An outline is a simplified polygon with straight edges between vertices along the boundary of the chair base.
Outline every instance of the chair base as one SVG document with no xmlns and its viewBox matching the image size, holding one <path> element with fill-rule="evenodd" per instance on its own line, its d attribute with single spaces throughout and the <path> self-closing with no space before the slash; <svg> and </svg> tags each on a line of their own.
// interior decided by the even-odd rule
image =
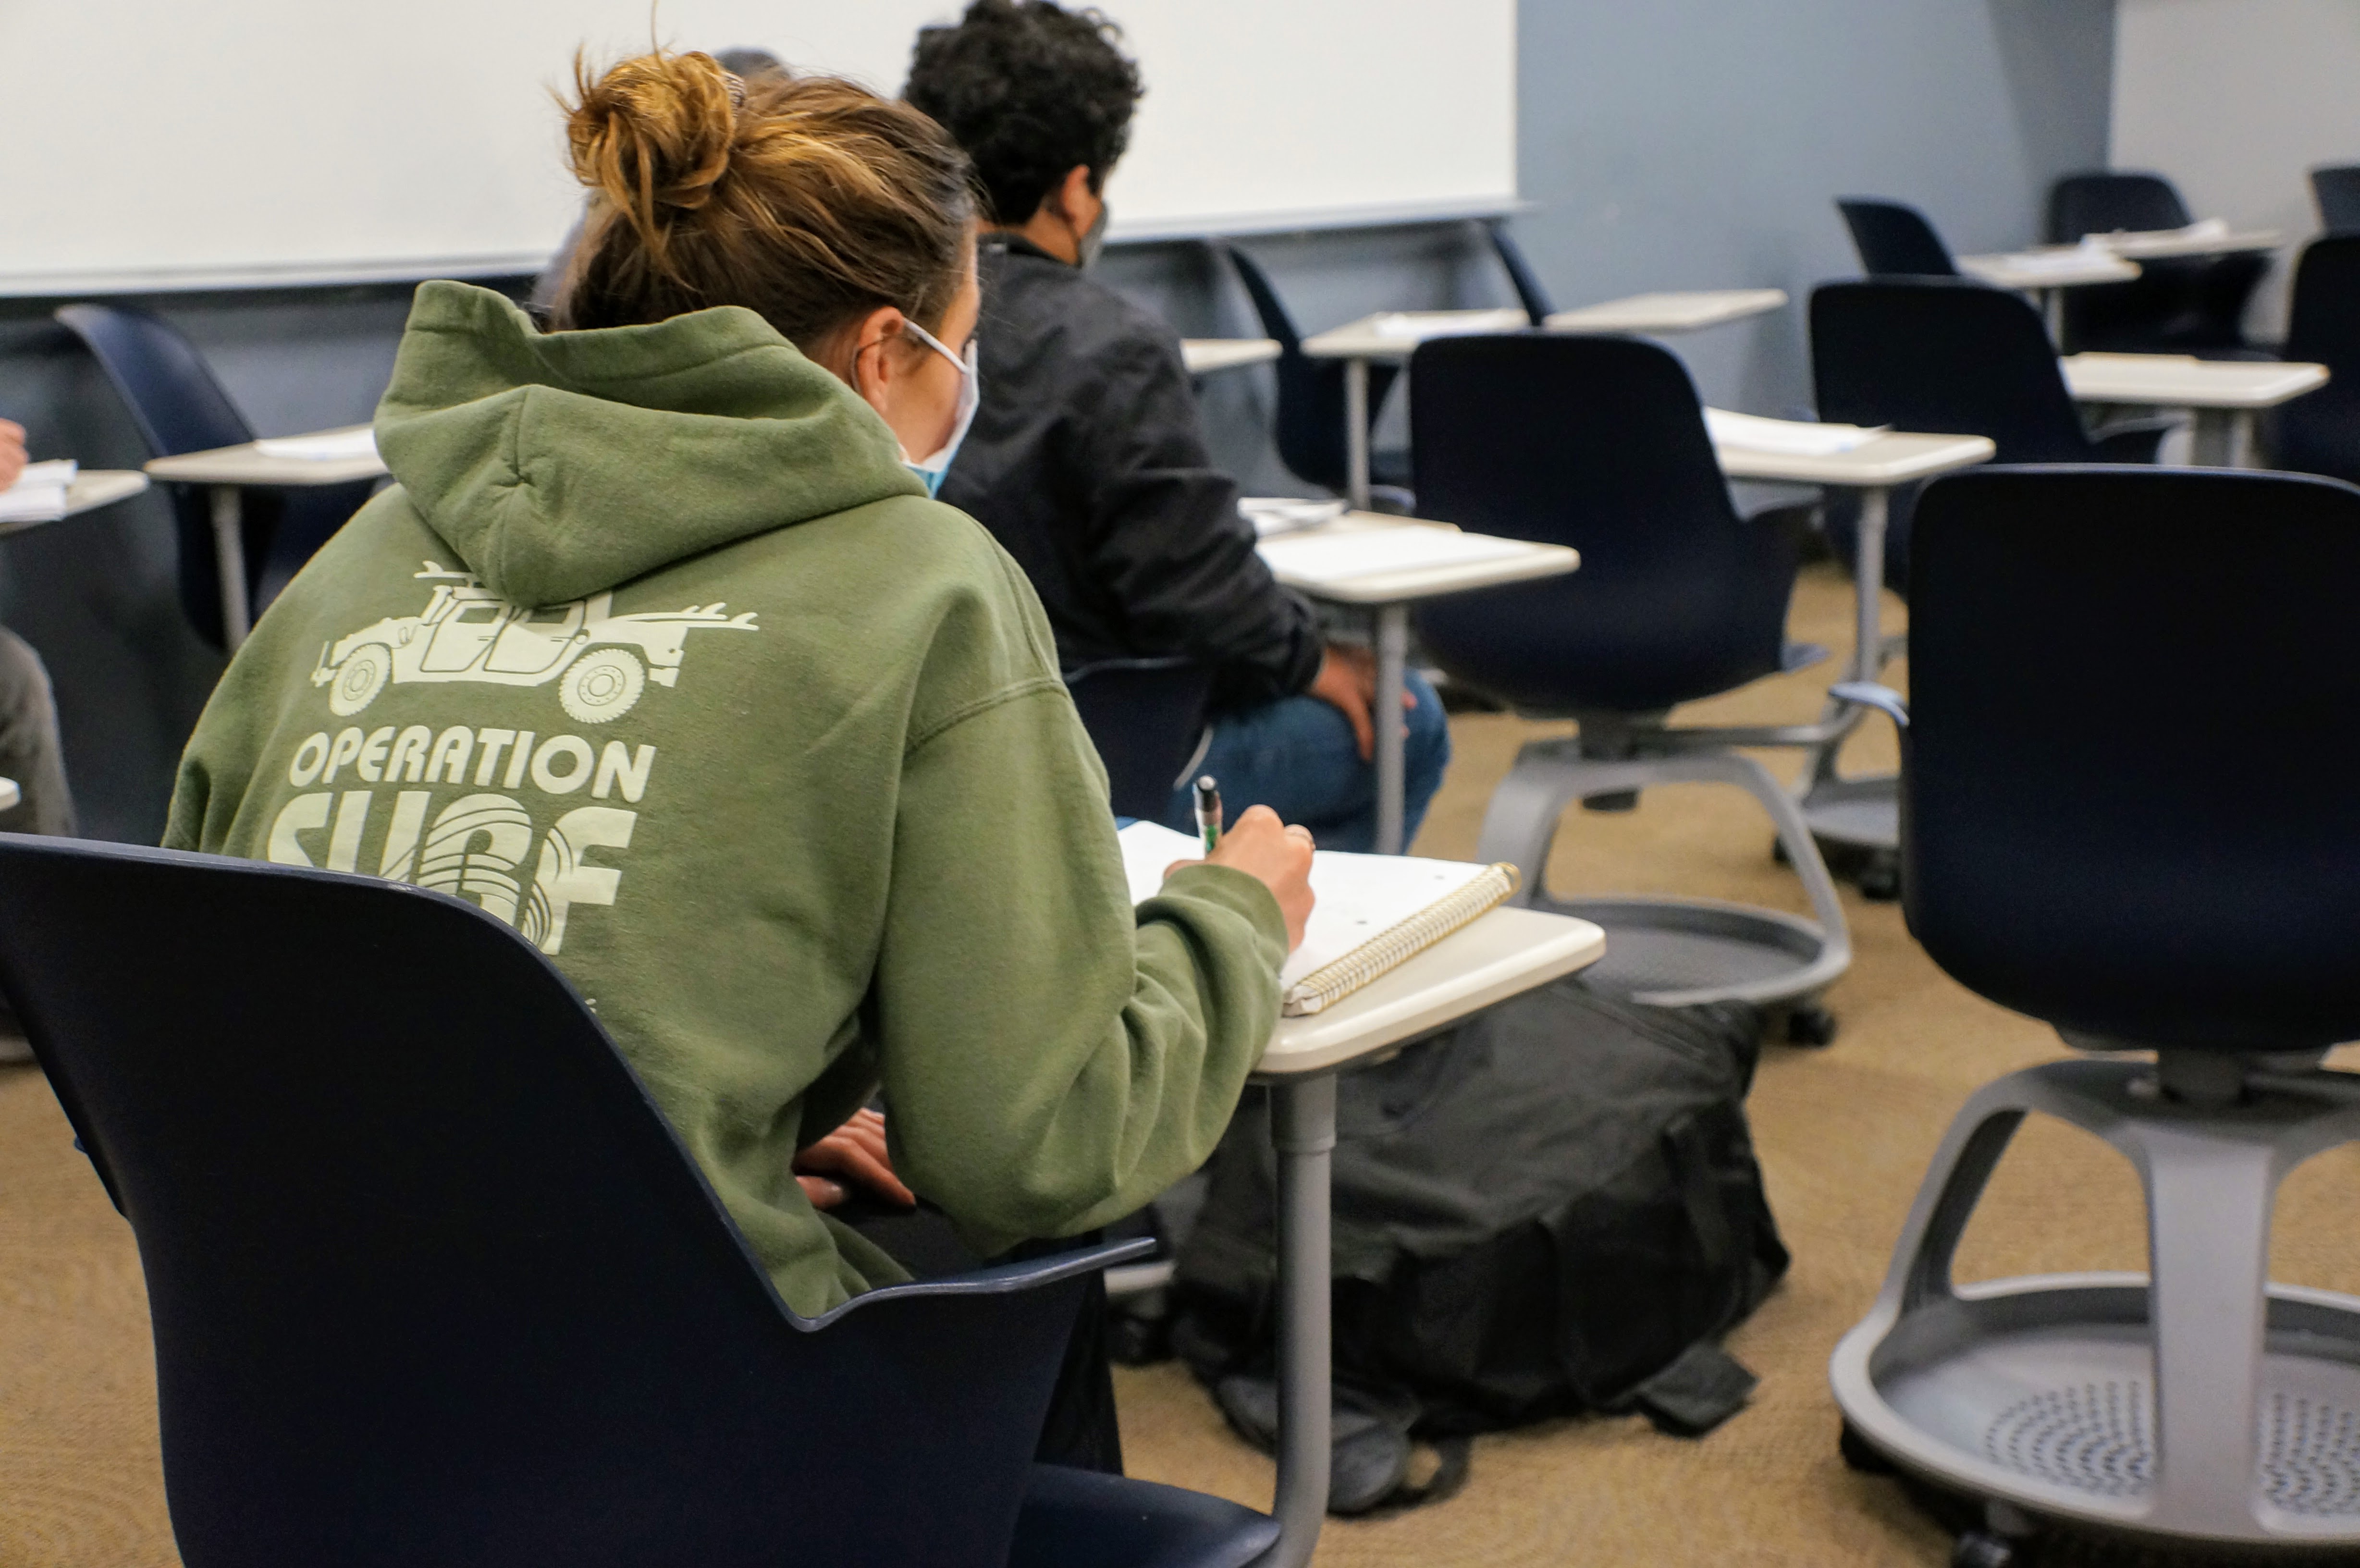
<svg viewBox="0 0 2360 1568">
<path fill-rule="evenodd" d="M 2265 1559 L 2300 1559 L 2360 1547 L 2360 1299 L 2264 1282 L 2269 1214 L 2278 1180 L 2303 1158 L 2360 1138 L 2360 1077 L 2321 1071 L 2247 1073 L 2243 1101 L 2207 1105 L 2180 1103 L 2160 1090 L 2152 1062 L 2071 1061 L 2027 1070 L 1979 1091 L 1953 1126 L 1916 1205 L 1876 1308 L 1841 1341 L 1830 1363 L 1830 1382 L 1847 1424 L 1847 1455 L 1874 1456 L 1935 1489 L 1983 1500 L 2004 1534 L 2032 1534 L 2043 1526 Z M 2155 1275 L 2080 1273 L 1951 1287 L 1950 1260 L 1984 1184 L 2025 1113 L 2038 1110 L 2098 1133 L 2136 1164 L 2149 1196 Z"/>
<path fill-rule="evenodd" d="M 1577 740 L 1530 742 L 1491 798 L 1476 858 L 1515 865 L 1522 879 L 1517 902 L 1590 919 L 1607 931 L 1606 957 L 1585 975 L 1589 983 L 1612 995 L 1648 1006 L 1673 1007 L 1732 1001 L 1812 1010 L 1819 994 L 1850 966 L 1849 934 L 1833 883 L 1796 803 L 1764 768 L 1740 752 L 1710 747 L 1710 732 L 1638 731 L 1638 744 L 1666 750 L 1609 760 L 1581 757 Z M 1621 898 L 1552 901 L 1541 887 L 1549 851 L 1571 802 L 1676 782 L 1714 782 L 1744 789 L 1765 808 L 1810 898 L 1817 921 L 1765 909 L 1699 899 Z"/>
<path fill-rule="evenodd" d="M 1798 803 L 1814 838 L 1821 844 L 1863 850 L 1894 852 L 1898 848 L 1898 775 L 1886 774 L 1852 778 L 1830 777 L 1815 780 Z"/>
</svg>

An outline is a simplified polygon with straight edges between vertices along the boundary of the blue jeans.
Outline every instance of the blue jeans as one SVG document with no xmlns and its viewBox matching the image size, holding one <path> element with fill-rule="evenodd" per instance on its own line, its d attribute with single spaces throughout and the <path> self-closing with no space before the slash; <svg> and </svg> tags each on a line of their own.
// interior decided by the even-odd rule
<svg viewBox="0 0 2360 1568">
<path fill-rule="evenodd" d="M 1210 746 L 1197 771 L 1215 777 L 1229 820 L 1252 804 L 1268 804 L 1285 821 L 1307 826 L 1322 849 L 1370 852 L 1375 841 L 1375 769 L 1360 759 L 1350 724 L 1338 710 L 1318 698 L 1298 695 L 1216 719 Z M 1404 844 L 1412 843 L 1450 758 L 1450 743 L 1446 716 L 1432 687 L 1413 670 L 1406 675 L 1406 688 L 1418 701 L 1405 714 Z M 1192 794 L 1185 787 L 1175 792 L 1164 822 L 1179 831 L 1195 833 Z"/>
</svg>

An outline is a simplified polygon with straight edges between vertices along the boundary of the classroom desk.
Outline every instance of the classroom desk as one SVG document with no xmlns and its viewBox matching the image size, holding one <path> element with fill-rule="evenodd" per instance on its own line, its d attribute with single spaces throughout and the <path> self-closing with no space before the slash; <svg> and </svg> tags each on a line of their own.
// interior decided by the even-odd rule
<svg viewBox="0 0 2360 1568">
<path fill-rule="evenodd" d="M 1955 259 L 1962 274 L 1999 288 L 2031 294 L 2041 310 L 2053 343 L 2061 335 L 2063 291 L 2070 288 L 2133 281 L 2142 274 L 2136 262 L 2109 252 L 2078 245 L 2038 247 L 2019 252 L 1960 256 Z"/>
<path fill-rule="evenodd" d="M 1273 361 L 1281 356 L 1281 345 L 1274 340 L 1267 338 L 1245 339 L 1184 339 L 1182 344 L 1184 365 L 1191 377 Z"/>
<path fill-rule="evenodd" d="M 80 470 L 68 487 L 63 517 L 70 517 L 118 503 L 144 493 L 150 485 L 146 474 L 135 471 Z M 0 524 L 0 538 L 44 527 L 59 519 L 19 519 Z"/>
<path fill-rule="evenodd" d="M 1351 512 L 1317 528 L 1264 539 L 1259 547 L 1278 583 L 1321 600 L 1369 609 L 1375 618 L 1378 678 L 1374 715 L 1378 854 L 1399 854 L 1404 848 L 1404 729 L 1401 713 L 1410 604 L 1420 599 L 1559 575 L 1577 570 L 1580 557 L 1572 548 L 1476 535 L 1458 535 L 1473 545 L 1497 547 L 1484 559 L 1383 570 L 1366 570 L 1333 542 L 1410 528 L 1445 528 L 1448 526 L 1363 512 Z"/>
<path fill-rule="evenodd" d="M 1280 1021 L 1254 1076 L 1271 1089 L 1271 1133 L 1277 1154 L 1276 1287 L 1279 1306 L 1277 1483 L 1273 1510 L 1282 1535 L 1255 1568 L 1299 1568 L 1310 1559 L 1325 1518 L 1330 1477 L 1331 1396 L 1330 1160 L 1336 1139 L 1337 1079 L 1340 1072 L 1486 1007 L 1592 964 L 1604 953 L 1605 933 L 1590 921 L 1504 906 L 1494 910 L 1320 1014 Z"/>
<path fill-rule="evenodd" d="M 159 481 L 202 485 L 209 489 L 226 644 L 233 652 L 245 638 L 251 626 L 242 528 L 242 495 L 245 488 L 299 488 L 344 484 L 382 476 L 388 471 L 377 455 L 328 461 L 268 456 L 254 442 L 155 459 L 145 465 L 146 474 Z M 355 426 L 316 433 L 322 436 L 338 435 L 367 427 Z"/>
<path fill-rule="evenodd" d="M 2326 384 L 2330 373 L 2325 365 L 2306 363 L 2205 361 L 2188 355 L 2087 353 L 2063 358 L 2060 363 L 2070 393 L 2079 402 L 2188 408 L 2195 417 L 2192 461 L 2202 466 L 2250 467 L 2253 425 L 2257 411 L 2284 403 Z"/>
<path fill-rule="evenodd" d="M 2261 251 L 2276 248 L 2284 236 L 2277 230 L 2207 230 L 2198 225 L 2186 229 L 2139 232 L 2121 231 L 2090 236 L 2091 241 L 2119 256 L 2134 260 L 2161 259 Z"/>
<path fill-rule="evenodd" d="M 1847 678 L 1869 682 L 1878 679 L 1886 654 L 1880 626 L 1885 535 L 1893 488 L 1987 462 L 1995 452 L 1994 443 L 1985 437 L 1886 432 L 1851 451 L 1826 454 L 1805 454 L 1716 443 L 1716 454 L 1727 477 L 1802 483 L 1856 490 L 1861 497 L 1855 560 L 1855 642 Z M 1891 776 L 1847 779 L 1836 774 L 1836 761 L 1842 741 L 1863 714 L 1831 704 L 1826 718 L 1847 717 L 1836 735 L 1808 755 L 1797 801 L 1816 837 L 1876 850 L 1897 848 L 1897 779 Z"/>
<path fill-rule="evenodd" d="M 1513 332 L 1527 329 L 1531 319 L 1521 308 L 1488 310 L 1380 312 L 1306 339 L 1301 346 L 1307 357 L 1344 359 L 1346 366 L 1347 499 L 1357 508 L 1369 505 L 1368 366 L 1371 361 L 1407 359 L 1423 341 L 1440 336 Z M 1549 316 L 1546 325 L 1550 331 L 1666 333 L 1691 331 L 1735 321 L 1784 306 L 1787 297 L 1779 289 L 1662 292 L 1631 297 Z"/>
</svg>

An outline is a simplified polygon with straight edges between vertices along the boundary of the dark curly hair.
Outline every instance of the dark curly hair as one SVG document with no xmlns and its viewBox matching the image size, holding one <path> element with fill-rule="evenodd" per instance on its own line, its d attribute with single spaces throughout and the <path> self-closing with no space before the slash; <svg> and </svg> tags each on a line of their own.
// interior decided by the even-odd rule
<svg viewBox="0 0 2360 1568">
<path fill-rule="evenodd" d="M 1048 193 L 1077 165 L 1088 168 L 1094 191 L 1127 148 L 1132 112 L 1143 91 L 1136 65 L 1117 49 L 1121 29 L 1095 9 L 1071 13 L 1046 0 L 974 0 L 958 24 L 921 29 L 903 98 L 944 126 L 972 159 L 996 223 L 1020 225 L 1030 220 Z"/>
</svg>

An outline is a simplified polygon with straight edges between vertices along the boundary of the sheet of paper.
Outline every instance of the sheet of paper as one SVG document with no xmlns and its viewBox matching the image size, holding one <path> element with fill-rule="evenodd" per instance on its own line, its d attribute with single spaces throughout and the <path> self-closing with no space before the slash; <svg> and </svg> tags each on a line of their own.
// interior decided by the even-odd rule
<svg viewBox="0 0 2360 1568">
<path fill-rule="evenodd" d="M 1322 500 L 1284 497 L 1242 497 L 1238 504 L 1242 514 L 1254 525 L 1258 537 L 1268 538 L 1317 527 L 1342 516 L 1348 506 L 1341 500 Z"/>
<path fill-rule="evenodd" d="M 1390 312 L 1378 315 L 1371 324 L 1377 336 L 1411 342 L 1449 334 L 1510 330 L 1529 324 L 1529 317 L 1521 310 L 1505 309 L 1478 312 L 1459 311 L 1423 311 Z"/>
<path fill-rule="evenodd" d="M 1304 942 L 1284 965 L 1281 979 L 1286 987 L 1465 887 L 1487 868 L 1478 864 L 1321 851 L 1315 855 L 1311 878 L 1316 902 Z M 1127 880 L 1135 904 L 1152 896 L 1161 887 L 1165 868 L 1174 861 L 1202 858 L 1198 840 L 1155 823 L 1135 822 L 1120 833 Z"/>
<path fill-rule="evenodd" d="M 27 464 L 14 485 L 0 493 L 0 522 L 53 521 L 64 517 L 69 487 L 78 473 L 78 463 L 72 460 L 51 460 Z"/>
<path fill-rule="evenodd" d="M 1828 456 L 1856 450 L 1885 434 L 1885 428 L 1868 429 L 1853 425 L 1782 420 L 1706 408 L 1704 417 L 1709 436 L 1715 444 L 1798 456 Z"/>
<path fill-rule="evenodd" d="M 1437 528 L 1404 526 L 1327 532 L 1305 537 L 1284 537 L 1267 540 L 1259 547 L 1265 561 L 1276 572 L 1305 581 L 1334 583 L 1384 573 L 1473 563 L 1513 557 L 1533 548 L 1524 542 Z"/>
<path fill-rule="evenodd" d="M 364 428 L 286 438 L 266 438 L 256 441 L 257 450 L 266 457 L 315 462 L 337 462 L 353 461 L 377 456 L 373 429 Z"/>
</svg>

